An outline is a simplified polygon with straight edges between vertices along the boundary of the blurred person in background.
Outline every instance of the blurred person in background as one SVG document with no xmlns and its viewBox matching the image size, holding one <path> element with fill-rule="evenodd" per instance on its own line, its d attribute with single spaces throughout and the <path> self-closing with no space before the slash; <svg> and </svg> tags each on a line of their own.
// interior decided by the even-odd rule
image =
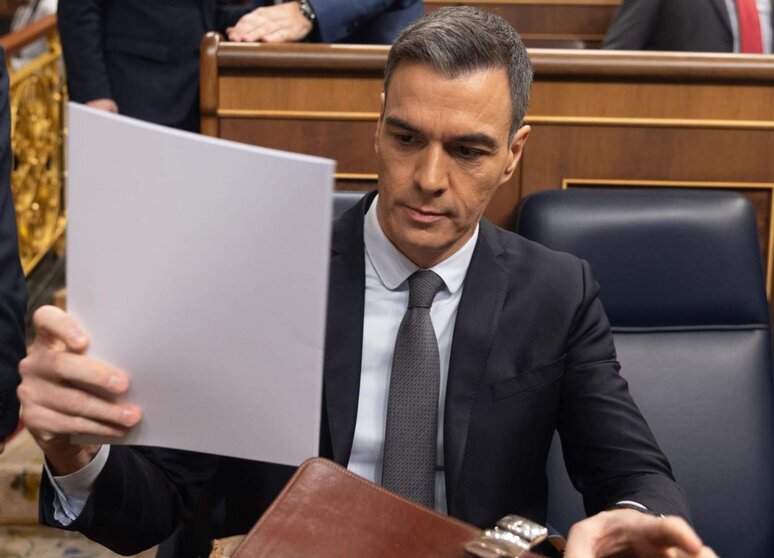
<svg viewBox="0 0 774 558">
<path fill-rule="evenodd" d="M 29 2 L 19 7 L 14 14 L 10 30 L 12 31 L 18 31 L 36 22 L 45 17 L 56 13 L 57 9 L 57 0 L 30 0 Z M 38 56 L 46 52 L 48 47 L 45 39 L 41 39 L 26 47 L 11 58 L 10 62 L 15 70 L 25 65 Z"/>
<path fill-rule="evenodd" d="M 632 50 L 764 53 L 772 53 L 772 30 L 774 23 L 771 0 L 623 0 L 608 31 L 602 48 Z"/>
<path fill-rule="evenodd" d="M 19 361 L 26 355 L 24 318 L 26 307 L 26 286 L 19 258 L 15 211 L 10 182 L 12 156 L 10 136 L 9 83 L 5 60 L 4 51 L 0 47 L 0 454 L 3 450 L 6 438 L 16 430 L 19 416 L 19 403 L 15 392 L 20 380 L 18 370 Z"/>
</svg>

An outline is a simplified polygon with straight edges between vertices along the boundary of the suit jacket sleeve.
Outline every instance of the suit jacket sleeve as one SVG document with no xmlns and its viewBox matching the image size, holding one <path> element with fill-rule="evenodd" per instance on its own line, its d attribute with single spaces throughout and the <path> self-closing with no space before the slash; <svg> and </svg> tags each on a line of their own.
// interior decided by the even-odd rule
<svg viewBox="0 0 774 558">
<path fill-rule="evenodd" d="M 19 381 L 18 364 L 25 354 L 25 340 L 24 315 L 26 308 L 26 287 L 19 259 L 15 212 L 10 186 L 11 159 L 9 97 L 9 84 L 3 52 L 0 47 L 0 441 L 13 432 L 17 427 L 19 406 L 15 391 Z"/>
<path fill-rule="evenodd" d="M 200 453 L 144 447 L 112 446 L 108 459 L 93 488 L 92 493 L 79 517 L 65 528 L 54 519 L 54 489 L 46 474 L 42 476 L 39 504 L 39 516 L 41 523 L 69 530 L 76 530 L 113 551 L 126 555 L 134 555 L 167 539 L 184 519 L 188 517 L 204 483 L 213 476 L 219 457 Z"/>
<path fill-rule="evenodd" d="M 331 43 L 340 42 L 356 32 L 360 26 L 383 13 L 396 8 L 398 4 L 408 3 L 391 0 L 309 0 L 317 18 L 316 29 L 316 40 L 323 43 Z"/>
<path fill-rule="evenodd" d="M 573 484 L 583 494 L 586 511 L 590 515 L 606 509 L 623 500 L 633 500 L 646 506 L 654 512 L 689 517 L 685 496 L 674 480 L 670 465 L 660 449 L 644 418 L 629 394 L 627 382 L 619 373 L 619 366 L 608 321 L 598 297 L 599 287 L 594 281 L 587 263 L 582 261 L 583 297 L 574 318 L 567 346 L 565 375 L 562 387 L 562 402 L 558 424 L 567 469 Z"/>
<path fill-rule="evenodd" d="M 105 98 L 114 99 L 107 72 L 104 55 L 103 18 L 104 12 L 104 0 L 58 0 L 58 23 L 67 75 L 68 88 L 70 97 L 73 101 L 84 103 L 96 99 Z"/>
<path fill-rule="evenodd" d="M 645 49 L 657 23 L 657 18 L 660 8 L 661 0 L 623 0 L 609 29 L 603 44 L 603 48 L 625 50 L 638 50 Z"/>
</svg>

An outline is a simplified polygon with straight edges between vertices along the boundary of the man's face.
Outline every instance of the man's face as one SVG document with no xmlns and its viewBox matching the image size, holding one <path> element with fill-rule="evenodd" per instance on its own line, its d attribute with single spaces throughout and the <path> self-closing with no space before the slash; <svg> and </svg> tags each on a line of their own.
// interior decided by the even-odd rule
<svg viewBox="0 0 774 558">
<path fill-rule="evenodd" d="M 423 63 L 400 63 L 392 75 L 376 134 L 375 147 L 379 162 L 379 195 L 377 213 L 380 225 L 391 242 L 419 267 L 430 267 L 452 255 L 470 238 L 486 207 L 499 186 L 511 177 L 516 167 L 529 131 L 527 126 L 520 128 L 510 145 L 511 105 L 507 76 L 504 69 L 481 70 L 452 79 L 441 76 Z"/>
</svg>

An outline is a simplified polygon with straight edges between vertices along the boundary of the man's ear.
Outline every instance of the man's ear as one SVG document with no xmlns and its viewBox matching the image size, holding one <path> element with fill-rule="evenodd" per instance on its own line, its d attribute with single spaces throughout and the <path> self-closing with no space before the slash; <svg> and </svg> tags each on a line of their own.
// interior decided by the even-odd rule
<svg viewBox="0 0 774 558">
<path fill-rule="evenodd" d="M 385 94 L 383 91 L 380 96 L 380 112 L 379 117 L 376 128 L 374 148 L 377 156 L 379 152 L 379 140 L 381 129 L 382 123 L 384 118 L 385 106 Z"/>
<path fill-rule="evenodd" d="M 530 126 L 524 124 L 515 134 L 509 149 L 509 160 L 505 168 L 502 182 L 505 182 L 511 178 L 517 167 L 522 155 L 524 146 L 531 130 Z"/>
</svg>

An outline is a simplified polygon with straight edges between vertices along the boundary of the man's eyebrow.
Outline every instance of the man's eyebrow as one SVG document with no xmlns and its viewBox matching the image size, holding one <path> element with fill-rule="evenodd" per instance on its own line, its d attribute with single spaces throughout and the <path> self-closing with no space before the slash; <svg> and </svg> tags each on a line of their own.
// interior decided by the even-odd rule
<svg viewBox="0 0 774 558">
<path fill-rule="evenodd" d="M 498 142 L 492 137 L 484 133 L 473 133 L 454 137 L 452 140 L 455 143 L 475 144 L 482 145 L 491 149 L 494 149 L 498 147 Z"/>
<path fill-rule="evenodd" d="M 498 147 L 498 143 L 494 138 L 487 134 L 483 133 L 472 133 L 453 137 L 451 140 L 452 143 L 460 143 L 482 145 L 493 150 Z M 387 116 L 384 121 L 389 125 L 400 128 L 412 133 L 422 135 L 422 131 L 415 126 L 395 116 Z"/>
<path fill-rule="evenodd" d="M 385 119 L 386 123 L 392 126 L 404 129 L 410 132 L 421 135 L 421 131 L 417 128 L 409 123 L 397 117 L 393 116 L 387 116 Z"/>
</svg>

